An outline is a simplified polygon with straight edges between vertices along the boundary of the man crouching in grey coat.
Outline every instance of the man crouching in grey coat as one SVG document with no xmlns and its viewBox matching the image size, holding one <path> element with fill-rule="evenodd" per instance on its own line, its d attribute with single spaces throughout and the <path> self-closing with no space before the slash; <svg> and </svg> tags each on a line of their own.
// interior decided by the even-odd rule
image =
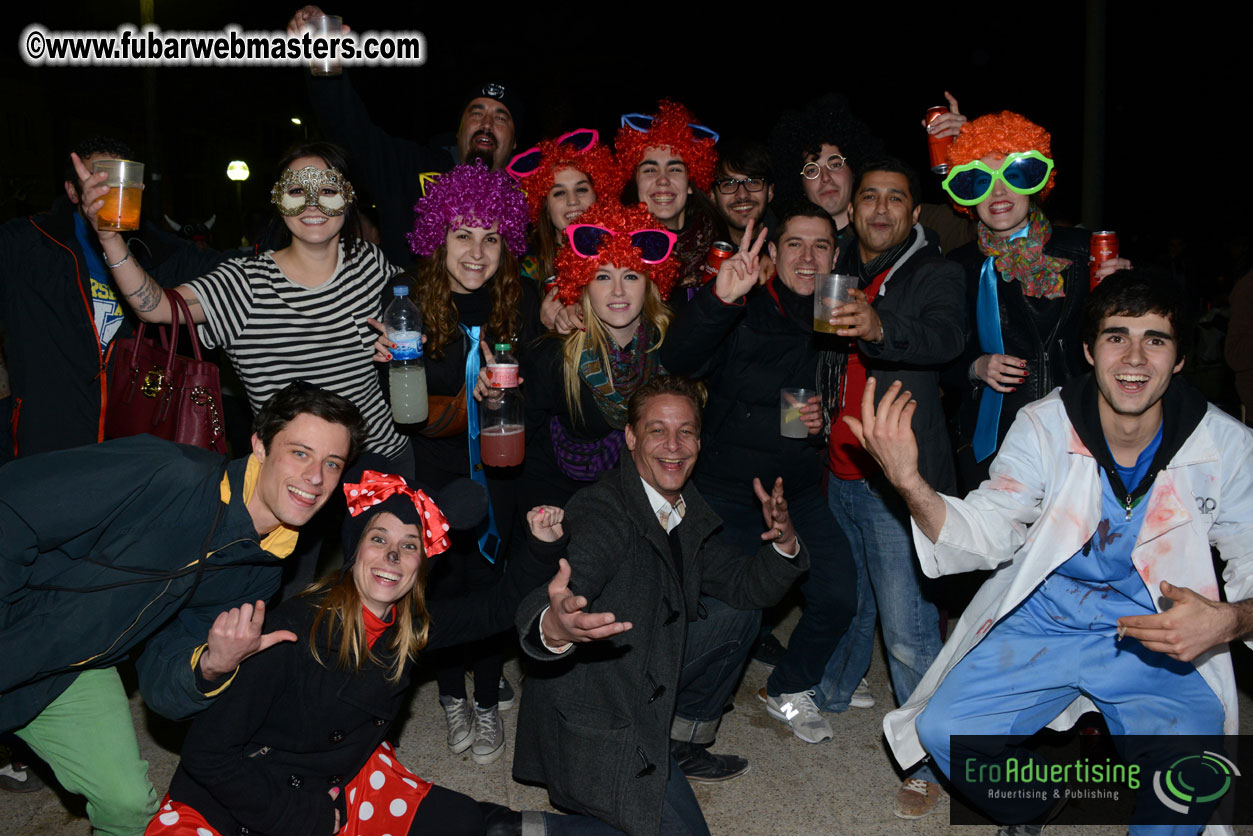
<svg viewBox="0 0 1253 836">
<path fill-rule="evenodd" d="M 795 534 L 779 479 L 770 494 L 755 480 L 767 529 L 761 549 L 748 556 L 721 542 L 715 533 L 722 523 L 688 481 L 700 450 L 699 388 L 686 379 L 656 375 L 630 398 L 625 438 L 630 457 L 598 483 L 577 493 L 566 510 L 569 561 L 547 589 L 535 590 L 519 608 L 518 625 L 523 647 L 532 658 L 551 661 L 529 677 L 519 716 L 514 766 L 515 779 L 547 785 L 553 805 L 580 815 L 544 815 L 545 834 L 710 834 L 699 805 L 671 751 L 672 724 L 682 725 L 711 742 L 718 719 L 734 691 L 747 650 L 756 632 L 756 614 L 743 615 L 774 603 L 808 567 L 809 555 Z M 705 706 L 705 716 L 682 716 L 697 706 Z"/>
</svg>

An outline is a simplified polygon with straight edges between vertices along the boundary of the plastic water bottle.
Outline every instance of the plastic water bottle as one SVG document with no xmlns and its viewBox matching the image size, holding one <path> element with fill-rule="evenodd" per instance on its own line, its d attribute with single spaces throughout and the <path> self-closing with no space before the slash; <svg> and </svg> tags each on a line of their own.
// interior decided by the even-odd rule
<svg viewBox="0 0 1253 836">
<path fill-rule="evenodd" d="M 386 308 L 383 319 L 388 338 L 395 343 L 391 355 L 389 378 L 393 419 L 396 423 L 411 424 L 425 421 L 428 416 L 427 388 L 421 341 L 422 322 L 419 310 L 408 298 L 408 286 L 398 285 L 393 288 L 394 299 Z"/>
<path fill-rule="evenodd" d="M 509 343 L 499 343 L 495 345 L 493 360 L 486 368 L 490 389 L 480 402 L 480 451 L 483 464 L 503 467 L 521 465 L 525 456 L 525 430 L 523 418 L 523 400 L 519 388 L 518 362 L 513 354 Z"/>
</svg>

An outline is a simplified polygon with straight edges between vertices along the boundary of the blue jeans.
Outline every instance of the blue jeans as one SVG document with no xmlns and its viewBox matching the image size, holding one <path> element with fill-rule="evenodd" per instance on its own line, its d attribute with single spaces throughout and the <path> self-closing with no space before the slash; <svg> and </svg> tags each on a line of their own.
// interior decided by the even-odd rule
<svg viewBox="0 0 1253 836">
<path fill-rule="evenodd" d="M 711 836 L 698 802 L 687 780 L 673 758 L 669 759 L 669 775 L 664 796 L 659 836 Z M 563 815 L 544 813 L 545 833 L 549 836 L 624 836 L 622 831 L 594 817 L 583 815 Z"/>
<path fill-rule="evenodd" d="M 802 582 L 805 608 L 788 641 L 787 652 L 768 680 L 767 686 L 769 694 L 794 693 L 812 689 L 822 676 L 824 667 L 849 627 L 857 609 L 856 587 L 851 581 L 856 575 L 856 567 L 847 539 L 840 530 L 821 492 L 815 489 L 810 495 L 789 503 L 789 514 L 798 533 L 810 554 L 810 570 Z M 765 529 L 760 506 L 754 499 L 752 507 L 715 496 L 705 496 L 706 501 L 723 520 L 724 525 L 719 537 L 746 552 L 752 553 L 764 543 L 760 536 Z"/>
<path fill-rule="evenodd" d="M 888 653 L 889 670 L 897 701 L 906 701 L 942 648 L 937 609 L 921 589 L 921 572 L 913 546 L 908 513 L 902 500 L 883 480 L 844 480 L 832 476 L 827 490 L 831 512 L 848 539 L 857 568 L 858 611 L 853 624 L 836 648 L 816 689 L 815 702 L 822 711 L 846 711 L 849 699 L 868 668 L 873 647 L 876 617 L 880 620 Z M 934 780 L 926 766 L 914 775 L 925 780 Z"/>
<path fill-rule="evenodd" d="M 737 610 L 717 599 L 702 595 L 699 600 L 697 620 L 688 623 L 682 667 L 670 735 L 672 739 L 701 744 L 712 744 L 725 709 L 732 701 L 760 624 L 760 610 Z"/>
</svg>

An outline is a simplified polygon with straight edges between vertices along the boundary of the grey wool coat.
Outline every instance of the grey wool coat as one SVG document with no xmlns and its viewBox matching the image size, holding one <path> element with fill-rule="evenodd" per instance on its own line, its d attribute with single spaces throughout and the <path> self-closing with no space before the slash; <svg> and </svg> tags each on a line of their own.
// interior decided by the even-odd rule
<svg viewBox="0 0 1253 836">
<path fill-rule="evenodd" d="M 800 555 L 788 560 L 768 544 L 749 556 L 721 542 L 716 534 L 722 523 L 690 482 L 683 492 L 687 512 L 677 529 L 683 556 L 682 584 L 674 570 L 668 538 L 653 512 L 632 458 L 623 456 L 620 468 L 576 494 L 566 509 L 565 525 L 569 536 L 568 559 L 572 567 L 571 589 L 589 599 L 588 612 L 611 612 L 634 625 L 631 630 L 601 641 L 578 645 L 558 657 L 538 643 L 537 622 L 548 602 L 546 589 L 537 589 L 519 606 L 517 622 L 524 650 L 534 658 L 551 662 L 533 669 L 523 694 L 515 747 L 514 776 L 520 781 L 545 784 L 555 805 L 599 818 L 633 836 L 654 836 L 658 833 L 669 762 L 669 738 L 688 624 L 699 617 L 698 599 L 702 592 L 741 609 L 757 609 L 775 603 L 808 567 L 810 556 L 802 543 Z"/>
</svg>

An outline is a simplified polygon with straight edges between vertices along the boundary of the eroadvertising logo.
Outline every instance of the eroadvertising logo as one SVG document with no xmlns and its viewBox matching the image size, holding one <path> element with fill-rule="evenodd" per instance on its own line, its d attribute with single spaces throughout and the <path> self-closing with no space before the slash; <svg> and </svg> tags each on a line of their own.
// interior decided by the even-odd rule
<svg viewBox="0 0 1253 836">
<path fill-rule="evenodd" d="M 957 793 L 951 812 L 952 824 L 1039 824 L 1043 823 L 1121 825 L 1238 824 L 1253 823 L 1253 793 L 1236 791 L 1243 774 L 1252 766 L 1253 744 L 1242 748 L 1240 736 L 1114 736 L 1107 733 L 1079 735 L 1047 732 L 1027 740 L 990 736 L 952 736 L 950 778 Z M 1244 748 L 1252 753 L 1242 758 Z"/>
<path fill-rule="evenodd" d="M 1153 777 L 1153 790 L 1163 806 L 1183 815 L 1188 815 L 1194 806 L 1210 804 L 1217 801 L 1227 794 L 1241 774 L 1234 762 L 1219 753 L 1207 751 L 1200 755 L 1188 755 L 1181 757 L 1164 770 L 1155 770 Z"/>
</svg>

